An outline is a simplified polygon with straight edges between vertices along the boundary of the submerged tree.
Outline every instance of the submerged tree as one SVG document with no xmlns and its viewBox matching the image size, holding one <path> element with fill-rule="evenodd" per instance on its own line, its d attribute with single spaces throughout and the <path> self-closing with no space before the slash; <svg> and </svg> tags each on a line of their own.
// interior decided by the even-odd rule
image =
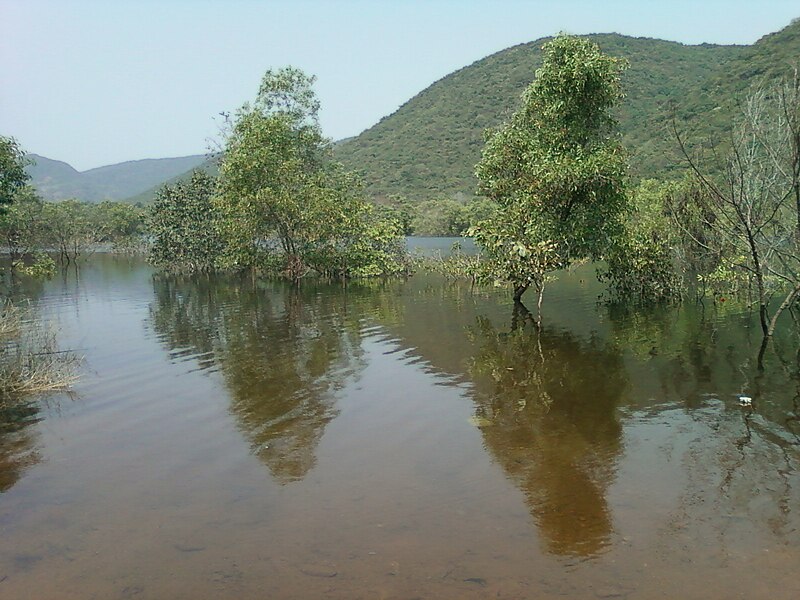
<svg viewBox="0 0 800 600">
<path fill-rule="evenodd" d="M 27 186 L 16 194 L 14 202 L 11 206 L 6 207 L 4 213 L 0 214 L 0 242 L 6 249 L 11 260 L 12 272 L 24 257 L 33 253 L 41 247 L 44 224 L 44 205 L 41 199 L 36 196 L 31 188 Z"/>
<path fill-rule="evenodd" d="M 766 341 L 773 333 L 780 314 L 794 303 L 800 294 L 800 74 L 795 70 L 792 76 L 775 87 L 756 87 L 743 102 L 741 118 L 734 128 L 729 152 L 715 164 L 689 154 L 675 125 L 676 137 L 703 193 L 697 196 L 705 227 L 715 235 L 705 239 L 693 238 L 700 247 L 724 256 L 719 268 L 727 278 L 743 277 L 754 287 L 762 332 Z M 782 289 L 786 294 L 773 316 L 769 314 L 770 301 L 774 294 Z"/>
<path fill-rule="evenodd" d="M 226 143 L 220 169 L 220 190 L 219 203 L 227 249 L 225 257 L 229 267 L 263 266 L 271 260 L 276 269 L 295 281 L 312 271 L 325 275 L 347 276 L 379 274 L 396 268 L 394 258 L 398 250 L 399 224 L 379 219 L 364 199 L 358 179 L 333 160 L 330 141 L 323 137 L 318 120 L 319 103 L 312 89 L 313 79 L 293 67 L 265 73 L 256 101 L 242 107 L 236 116 Z"/>
<path fill-rule="evenodd" d="M 75 264 L 82 258 L 93 254 L 98 249 L 100 244 L 108 240 L 109 232 L 109 225 L 96 205 L 74 199 L 57 202 L 47 202 L 43 204 L 42 218 L 43 224 L 41 234 L 44 246 L 57 252 L 59 261 L 64 265 Z"/>
<path fill-rule="evenodd" d="M 0 136 L 0 210 L 14 201 L 16 194 L 24 188 L 30 178 L 25 169 L 28 163 L 25 153 L 17 140 L 12 137 Z"/>
<path fill-rule="evenodd" d="M 624 185 L 627 168 L 626 157 L 616 133 L 616 123 L 610 111 L 621 98 L 620 75 L 625 66 L 624 61 L 604 55 L 595 43 L 579 38 L 561 35 L 543 46 L 543 65 L 536 73 L 536 79 L 522 95 L 522 105 L 507 123 L 488 140 L 476 172 L 481 192 L 499 204 L 498 213 L 471 230 L 492 265 L 496 278 L 512 283 L 516 302 L 531 285 L 538 291 L 540 305 L 547 275 L 578 260 L 600 258 L 619 233 L 626 200 Z"/>
<path fill-rule="evenodd" d="M 105 201 L 97 205 L 96 209 L 100 214 L 101 219 L 105 224 L 107 232 L 107 242 L 111 244 L 112 250 L 119 253 L 132 254 L 144 252 L 147 246 L 146 227 L 147 211 L 142 207 L 124 202 Z"/>
<path fill-rule="evenodd" d="M 212 201 L 216 183 L 213 178 L 201 171 L 194 171 L 189 181 L 163 186 L 158 192 L 149 214 L 148 225 L 152 240 L 150 259 L 155 265 L 165 270 L 195 272 L 212 270 L 218 261 L 222 248 L 222 242 L 217 229 L 218 221 L 215 206 Z"/>
</svg>

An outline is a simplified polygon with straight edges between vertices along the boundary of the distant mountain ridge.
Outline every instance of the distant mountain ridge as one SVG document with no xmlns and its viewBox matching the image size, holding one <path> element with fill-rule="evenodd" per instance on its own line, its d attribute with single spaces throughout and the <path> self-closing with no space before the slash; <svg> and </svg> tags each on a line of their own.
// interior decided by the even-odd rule
<svg viewBox="0 0 800 600">
<path fill-rule="evenodd" d="M 521 92 L 530 84 L 541 61 L 541 46 L 549 37 L 501 50 L 438 80 L 361 134 L 335 142 L 334 154 L 347 168 L 362 174 L 368 195 L 379 201 L 391 195 L 403 195 L 414 201 L 446 197 L 472 196 L 478 187 L 473 172 L 484 144 L 484 132 L 502 123 L 518 105 Z M 764 36 L 753 45 L 689 45 L 656 39 L 630 37 L 614 33 L 580 36 L 594 40 L 606 54 L 627 59 L 630 65 L 622 80 L 626 95 L 617 112 L 623 142 L 630 154 L 632 177 L 671 177 L 685 169 L 670 127 L 672 114 L 691 143 L 724 142 L 738 112 L 737 103 L 754 83 L 769 82 L 787 72 L 800 56 L 800 20 L 796 19 L 784 29 Z M 31 172 L 36 186 L 46 198 L 75 197 L 95 201 L 105 197 L 143 203 L 150 202 L 161 185 L 185 179 L 195 167 L 216 175 L 217 160 L 200 155 L 182 158 L 132 161 L 79 173 L 65 163 L 44 158 Z"/>
<path fill-rule="evenodd" d="M 104 166 L 80 172 L 67 163 L 30 153 L 29 156 L 35 162 L 27 168 L 32 184 L 42 197 L 48 200 L 61 200 L 71 198 L 92 202 L 99 202 L 105 200 L 123 200 L 141 193 L 184 173 L 202 164 L 206 159 L 206 155 L 195 155 L 182 157 L 138 160 Z"/>
</svg>

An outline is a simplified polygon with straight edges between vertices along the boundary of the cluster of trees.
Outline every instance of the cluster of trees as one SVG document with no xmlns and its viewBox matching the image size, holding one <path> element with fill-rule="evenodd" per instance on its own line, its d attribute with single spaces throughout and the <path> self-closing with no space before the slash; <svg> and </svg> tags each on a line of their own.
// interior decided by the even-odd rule
<svg viewBox="0 0 800 600">
<path fill-rule="evenodd" d="M 30 188 L 24 188 L 0 216 L 0 242 L 5 248 L 11 259 L 11 271 L 26 270 L 31 272 L 48 271 L 55 262 L 51 257 L 64 265 L 72 264 L 106 244 L 110 250 L 122 252 L 140 252 L 145 244 L 144 232 L 145 212 L 141 207 L 115 202 L 106 202 L 94 204 L 71 200 L 55 203 L 42 201 Z"/>
<path fill-rule="evenodd" d="M 579 261 L 591 260 L 603 265 L 600 276 L 608 282 L 612 296 L 624 301 L 647 302 L 682 299 L 688 291 L 746 295 L 757 308 L 765 340 L 773 334 L 778 317 L 800 297 L 800 76 L 796 69 L 776 85 L 754 88 L 744 100 L 728 145 L 708 148 L 704 154 L 688 148 L 703 147 L 695 139 L 690 147 L 674 121 L 675 139 L 685 158 L 686 174 L 682 180 L 663 181 L 645 180 L 632 192 L 628 188 L 627 161 L 611 111 L 622 97 L 619 79 L 626 63 L 605 55 L 590 41 L 562 35 L 543 46 L 543 63 L 510 120 L 489 136 L 476 172 L 484 195 L 498 204 L 496 212 L 470 229 L 483 253 L 483 276 L 512 284 L 516 303 L 529 287 L 536 289 L 540 309 L 544 290 L 550 275 Z M 776 294 L 781 300 L 770 315 L 770 308 Z"/>
<path fill-rule="evenodd" d="M 225 135 L 219 175 L 215 180 L 197 172 L 188 183 L 162 188 L 151 210 L 150 229 L 153 240 L 152 260 L 161 267 L 191 271 L 219 269 L 258 269 L 279 274 L 296 281 L 310 273 L 331 277 L 384 275 L 402 272 L 407 268 L 400 221 L 381 214 L 364 197 L 359 179 L 333 160 L 331 141 L 323 137 L 318 120 L 319 103 L 311 87 L 315 79 L 292 67 L 265 73 L 255 102 L 243 106 L 231 120 Z"/>
<path fill-rule="evenodd" d="M 614 291 L 623 297 L 651 300 L 681 297 L 693 287 L 702 294 L 708 291 L 718 295 L 739 294 L 749 299 L 758 310 L 762 333 L 766 339 L 773 334 L 780 315 L 794 304 L 800 292 L 800 73 L 795 69 L 775 85 L 755 87 L 742 101 L 740 116 L 733 126 L 726 148 L 708 148 L 703 152 L 691 152 L 677 122 L 673 124 L 676 141 L 682 149 L 689 172 L 682 181 L 666 182 L 644 181 L 633 195 L 633 210 L 620 243 L 609 257 L 607 275 Z M 772 313 L 773 297 L 780 300 Z"/>
<path fill-rule="evenodd" d="M 54 269 L 55 259 L 66 266 L 105 245 L 114 251 L 129 252 L 141 251 L 146 243 L 145 230 L 145 210 L 138 206 L 110 201 L 95 204 L 72 200 L 54 203 L 43 201 L 28 183 L 29 177 L 25 170 L 28 160 L 20 144 L 13 138 L 0 136 L 0 243 L 11 259 L 11 272 L 24 271 L 33 274 L 46 274 Z"/>
<path fill-rule="evenodd" d="M 773 333 L 778 316 L 800 297 L 800 75 L 795 71 L 778 85 L 754 89 L 743 103 L 729 144 L 697 155 L 698 140 L 685 140 L 675 119 L 675 143 L 683 150 L 687 175 L 681 180 L 645 180 L 630 191 L 627 159 L 613 114 L 623 96 L 620 82 L 627 62 L 605 54 L 590 40 L 561 35 L 542 46 L 542 65 L 510 120 L 489 134 L 476 172 L 481 197 L 467 202 L 446 198 L 414 204 L 399 196 L 375 207 L 365 200 L 360 180 L 333 159 L 331 141 L 323 137 L 318 120 L 319 103 L 313 91 L 314 78 L 292 68 L 266 72 L 254 103 L 245 104 L 227 123 L 217 178 L 197 171 L 190 180 L 163 188 L 148 211 L 122 204 L 42 203 L 26 185 L 23 153 L 14 139 L 0 137 L 0 238 L 15 262 L 46 249 L 68 264 L 102 243 L 130 249 L 148 241 L 152 262 L 165 270 L 197 271 L 253 269 L 279 274 L 295 282 L 310 273 L 341 278 L 404 273 L 409 269 L 401 235 L 473 235 L 482 251 L 482 261 L 463 259 L 458 263 L 476 279 L 509 282 L 516 303 L 533 287 L 540 309 L 547 281 L 556 272 L 580 261 L 597 262 L 613 296 L 619 300 L 645 302 L 681 299 L 690 290 L 750 294 L 758 308 L 764 337 Z M 769 314 L 774 295 L 783 294 L 776 312 Z"/>
<path fill-rule="evenodd" d="M 75 379 L 74 371 L 81 359 L 74 353 L 58 349 L 56 334 L 31 307 L 19 308 L 6 296 L 0 299 L 0 435 L 8 426 L 7 422 L 18 423 L 25 414 L 35 412 L 25 401 L 30 396 L 68 388 Z M 0 136 L 0 242 L 12 255 L 11 269 L 30 269 L 33 274 L 52 272 L 53 260 L 43 253 L 35 264 L 26 266 L 21 260 L 38 248 L 49 248 L 55 246 L 56 234 L 64 229 L 64 220 L 74 221 L 73 215 L 67 215 L 62 205 L 44 205 L 28 185 L 27 162 L 24 151 L 14 138 Z M 62 235 L 63 242 L 71 244 L 63 250 L 70 253 L 77 247 L 69 236 Z"/>
</svg>

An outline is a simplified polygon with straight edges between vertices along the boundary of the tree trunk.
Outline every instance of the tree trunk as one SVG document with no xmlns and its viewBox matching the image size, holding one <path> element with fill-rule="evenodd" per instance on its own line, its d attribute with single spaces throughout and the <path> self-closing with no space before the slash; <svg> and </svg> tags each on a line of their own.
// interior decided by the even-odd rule
<svg viewBox="0 0 800 600">
<path fill-rule="evenodd" d="M 747 231 L 748 241 L 750 247 L 756 281 L 759 305 L 759 316 L 763 337 L 769 337 L 769 319 L 768 314 L 767 299 L 764 282 L 764 277 L 760 258 L 754 237 L 748 227 Z"/>
<path fill-rule="evenodd" d="M 544 281 L 542 281 L 541 284 L 537 285 L 538 296 L 537 301 L 537 314 L 536 321 L 537 327 L 541 329 L 542 319 L 542 312 L 541 312 L 545 287 Z"/>
<path fill-rule="evenodd" d="M 522 296 L 528 288 L 528 284 L 523 284 L 519 285 L 515 285 L 513 298 L 515 302 L 521 302 Z"/>
<path fill-rule="evenodd" d="M 769 318 L 766 303 L 762 300 L 760 300 L 759 305 L 759 315 L 762 331 L 763 337 L 770 337 L 769 322 Z"/>
<path fill-rule="evenodd" d="M 765 337 L 771 337 L 774 333 L 777 321 L 782 312 L 791 306 L 794 302 L 798 294 L 800 294 L 800 284 L 797 284 L 789 293 L 776 311 L 771 320 Z"/>
</svg>

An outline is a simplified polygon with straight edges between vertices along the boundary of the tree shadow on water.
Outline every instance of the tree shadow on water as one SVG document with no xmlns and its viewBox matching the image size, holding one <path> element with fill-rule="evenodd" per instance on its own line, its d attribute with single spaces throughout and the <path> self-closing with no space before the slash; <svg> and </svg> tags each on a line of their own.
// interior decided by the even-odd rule
<svg viewBox="0 0 800 600">
<path fill-rule="evenodd" d="M 217 276 L 197 276 L 188 278 L 158 277 L 154 279 L 155 298 L 150 311 L 150 323 L 175 359 L 194 358 L 201 367 L 221 372 L 230 396 L 230 411 L 249 443 L 252 452 L 260 458 L 277 481 L 283 484 L 302 479 L 316 463 L 315 451 L 327 425 L 337 414 L 337 391 L 363 367 L 358 311 L 347 307 L 355 300 L 342 293 L 318 293 L 313 289 L 277 284 L 258 285 L 249 280 Z"/>
<path fill-rule="evenodd" d="M 609 544 L 613 529 L 612 515 L 606 499 L 607 490 L 614 478 L 617 458 L 622 450 L 621 427 L 616 417 L 616 408 L 627 387 L 627 380 L 620 352 L 595 338 L 581 339 L 569 332 L 540 328 L 524 305 L 518 303 L 514 308 L 511 331 L 500 331 L 487 319 L 479 317 L 471 335 L 477 349 L 469 367 L 475 383 L 476 423 L 481 429 L 485 445 L 510 479 L 522 491 L 547 550 L 556 555 L 592 556 L 602 552 Z"/>
<path fill-rule="evenodd" d="M 39 419 L 39 406 L 34 402 L 16 404 L 13 408 L 0 405 L 0 493 L 10 490 L 20 479 L 27 469 L 41 461 L 35 434 L 31 428 Z"/>
</svg>

